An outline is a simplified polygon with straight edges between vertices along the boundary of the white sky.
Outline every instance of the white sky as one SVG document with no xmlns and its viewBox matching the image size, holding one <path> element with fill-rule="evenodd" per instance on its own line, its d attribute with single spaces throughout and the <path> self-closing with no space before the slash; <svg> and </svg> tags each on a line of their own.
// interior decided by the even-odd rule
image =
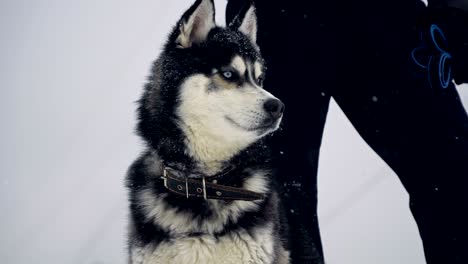
<svg viewBox="0 0 468 264">
<path fill-rule="evenodd" d="M 35 263 L 62 264 L 126 264 L 125 250 L 126 194 L 122 184 L 126 170 L 142 149 L 142 144 L 133 132 L 135 123 L 135 101 L 139 96 L 151 63 L 156 57 L 169 30 L 192 1 L 142 0 L 138 1 L 96 0 L 67 1 L 59 0 L 11 1 L 0 1 L 0 118 L 2 126 L 0 140 L 0 257 L 2 263 L 17 264 Z M 336 105 L 332 102 L 326 127 L 319 169 L 320 215 L 325 253 L 329 264 L 423 263 L 423 254 L 416 227 L 407 206 L 408 198 L 397 178 L 360 138 Z M 224 1 L 218 0 L 218 21 L 223 21 Z M 460 89 L 464 102 L 468 102 L 468 86 Z"/>
</svg>

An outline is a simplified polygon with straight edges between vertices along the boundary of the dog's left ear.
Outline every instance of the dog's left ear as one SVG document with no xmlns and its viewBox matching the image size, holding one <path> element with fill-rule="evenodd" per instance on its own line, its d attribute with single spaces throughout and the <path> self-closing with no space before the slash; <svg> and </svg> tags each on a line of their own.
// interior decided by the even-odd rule
<svg viewBox="0 0 468 264">
<path fill-rule="evenodd" d="M 256 43 L 257 35 L 257 18 L 253 1 L 247 1 L 247 4 L 242 8 L 237 16 L 233 20 L 229 25 L 230 28 L 238 30 L 246 35 L 250 38 L 253 43 Z"/>
<path fill-rule="evenodd" d="M 215 11 L 214 4 L 213 0 L 197 0 L 183 15 L 179 22 L 178 27 L 178 35 L 176 39 L 177 47 L 182 48 L 187 48 L 191 47 L 193 43 L 200 43 L 206 40 L 209 32 L 215 27 Z"/>
</svg>

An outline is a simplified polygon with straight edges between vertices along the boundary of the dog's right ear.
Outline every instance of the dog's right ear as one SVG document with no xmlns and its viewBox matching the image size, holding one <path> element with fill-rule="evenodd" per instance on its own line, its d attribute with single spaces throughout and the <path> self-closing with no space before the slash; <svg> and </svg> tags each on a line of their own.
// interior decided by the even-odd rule
<svg viewBox="0 0 468 264">
<path fill-rule="evenodd" d="M 255 45 L 257 37 L 257 18 L 254 4 L 253 0 L 248 0 L 243 2 L 243 7 L 239 4 L 236 6 L 231 6 L 234 8 L 240 8 L 239 13 L 232 19 L 232 11 L 227 13 L 226 17 L 229 28 L 236 30 L 237 29 L 248 37 Z M 230 8 L 230 6 L 227 7 Z"/>
<path fill-rule="evenodd" d="M 178 34 L 175 41 L 178 48 L 187 48 L 191 47 L 193 43 L 200 43 L 206 40 L 209 32 L 215 27 L 215 13 L 214 4 L 213 0 L 197 0 L 183 15 L 178 24 Z"/>
</svg>

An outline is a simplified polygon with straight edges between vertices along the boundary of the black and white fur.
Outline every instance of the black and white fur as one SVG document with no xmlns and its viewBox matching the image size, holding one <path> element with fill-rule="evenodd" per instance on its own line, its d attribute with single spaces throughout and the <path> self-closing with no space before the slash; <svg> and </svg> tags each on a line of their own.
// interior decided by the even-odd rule
<svg viewBox="0 0 468 264">
<path fill-rule="evenodd" d="M 216 27 L 213 0 L 197 0 L 184 14 L 170 35 L 161 55 L 155 62 L 150 77 L 140 101 L 138 131 L 147 144 L 147 150 L 130 167 L 127 178 L 130 206 L 129 241 L 129 264 L 196 264 L 240 263 L 285 264 L 290 262 L 285 237 L 285 226 L 280 208 L 278 194 L 275 190 L 269 150 L 263 140 L 278 128 L 281 121 L 283 106 L 279 100 L 261 87 L 265 68 L 256 43 L 257 26 L 254 5 L 246 6 L 230 26 L 224 28 Z M 264 194 L 265 200 L 245 201 L 206 200 L 180 196 L 166 190 L 161 179 L 163 165 L 169 165 L 187 173 L 190 177 L 197 178 L 201 175 L 215 175 L 231 164 L 234 168 L 225 184 Z"/>
</svg>

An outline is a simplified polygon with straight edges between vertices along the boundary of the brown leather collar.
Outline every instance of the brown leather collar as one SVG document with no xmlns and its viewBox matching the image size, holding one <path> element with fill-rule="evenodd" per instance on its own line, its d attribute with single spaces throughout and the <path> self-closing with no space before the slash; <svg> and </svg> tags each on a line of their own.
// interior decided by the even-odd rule
<svg viewBox="0 0 468 264">
<path fill-rule="evenodd" d="M 242 200 L 246 201 L 263 200 L 265 195 L 263 194 L 239 188 L 212 183 L 207 181 L 205 175 L 200 179 L 190 178 L 176 175 L 176 170 L 169 167 L 164 167 L 162 179 L 163 179 L 165 188 L 174 193 L 186 197 L 186 198 L 195 197 L 207 199 L 228 200 Z M 210 180 L 215 178 L 219 179 L 233 170 L 231 169 L 209 178 Z"/>
</svg>

